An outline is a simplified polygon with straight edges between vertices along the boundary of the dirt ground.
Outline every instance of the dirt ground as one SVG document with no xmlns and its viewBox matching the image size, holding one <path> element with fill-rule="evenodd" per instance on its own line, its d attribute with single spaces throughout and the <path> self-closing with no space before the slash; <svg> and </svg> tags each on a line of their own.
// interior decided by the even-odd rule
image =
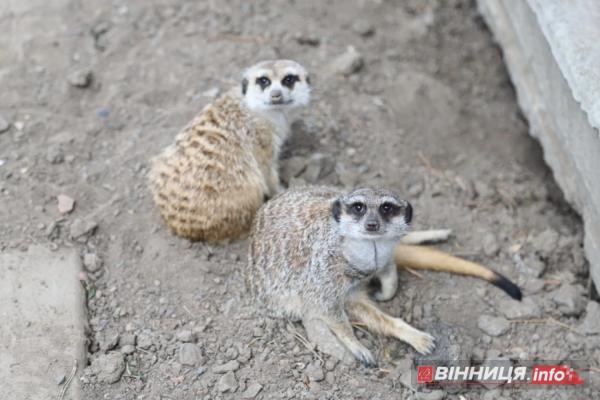
<svg viewBox="0 0 600 400">
<path fill-rule="evenodd" d="M 53 248 L 76 246 L 86 263 L 89 313 L 89 366 L 80 374 L 86 399 L 305 399 L 483 398 L 488 399 L 590 399 L 599 389 L 538 390 L 479 386 L 416 394 L 409 380 L 411 359 L 420 357 L 404 343 L 356 331 L 381 362 L 379 370 L 344 364 L 303 344 L 303 326 L 257 317 L 240 275 L 246 260 L 246 241 L 221 247 L 189 242 L 170 234 L 161 221 L 147 189 L 148 160 L 172 141 L 175 134 L 221 89 L 237 82 L 243 67 L 265 58 L 292 58 L 304 64 L 313 76 L 313 104 L 294 117 L 292 137 L 280 161 L 285 184 L 383 185 L 397 190 L 413 203 L 416 229 L 450 227 L 455 235 L 441 248 L 487 264 L 521 284 L 526 298 L 520 305 L 496 288 L 475 279 L 425 272 L 422 278 L 403 271 L 398 296 L 381 307 L 436 336 L 439 350 L 429 359 L 490 360 L 582 360 L 594 369 L 600 365 L 600 337 L 580 333 L 590 295 L 587 265 L 582 252 L 582 222 L 565 202 L 536 142 L 529 137 L 499 50 L 470 0 L 435 2 L 370 0 L 296 1 L 151 1 L 33 0 L 9 1 L 0 7 L 0 117 L 11 126 L 0 135 L 0 251 L 41 243 Z M 333 60 L 347 51 L 351 45 L 361 54 L 364 65 L 346 77 L 331 73 Z M 75 199 L 74 211 L 60 215 L 56 199 L 61 193 Z M 483 314 L 511 320 L 496 336 L 490 334 L 490 320 Z"/>
</svg>

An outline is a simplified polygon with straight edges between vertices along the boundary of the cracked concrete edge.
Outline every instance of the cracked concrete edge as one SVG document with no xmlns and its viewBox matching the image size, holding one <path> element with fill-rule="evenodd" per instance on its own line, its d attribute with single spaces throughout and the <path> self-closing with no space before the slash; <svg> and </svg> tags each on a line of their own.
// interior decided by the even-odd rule
<svg viewBox="0 0 600 400">
<path fill-rule="evenodd" d="M 86 343 L 87 315 L 85 303 L 85 293 L 80 282 L 81 262 L 76 249 L 60 249 L 54 252 L 40 246 L 32 246 L 25 252 L 17 250 L 0 253 L 0 312 L 3 322 L 0 326 L 0 383 L 0 398 L 36 400 L 56 398 L 63 386 L 58 384 L 61 377 L 68 378 L 77 359 L 77 372 L 66 393 L 65 399 L 78 400 L 82 398 L 79 378 L 86 362 Z"/>
<path fill-rule="evenodd" d="M 478 0 L 478 8 L 502 49 L 508 70 L 516 89 L 518 102 L 530 124 L 530 134 L 539 140 L 544 150 L 544 159 L 551 169 L 568 202 L 579 212 L 583 219 L 585 232 L 584 245 L 595 287 L 600 287 L 600 156 L 600 142 L 595 128 L 591 125 L 587 114 L 575 98 L 569 84 L 555 58 L 550 45 L 538 24 L 538 18 L 527 2 L 508 2 L 504 0 Z"/>
</svg>

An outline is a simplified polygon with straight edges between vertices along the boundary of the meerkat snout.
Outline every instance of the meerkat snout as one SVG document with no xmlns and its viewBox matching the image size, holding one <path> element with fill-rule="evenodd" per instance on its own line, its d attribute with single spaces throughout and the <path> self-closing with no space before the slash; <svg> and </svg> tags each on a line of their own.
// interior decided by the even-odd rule
<svg viewBox="0 0 600 400">
<path fill-rule="evenodd" d="M 244 73 L 242 83 L 242 91 L 246 104 L 251 110 L 260 111 L 278 110 L 305 105 L 310 101 L 310 81 L 307 73 L 303 66 L 291 60 L 277 60 L 275 61 L 265 61 L 257 64 L 247 69 Z"/>
</svg>

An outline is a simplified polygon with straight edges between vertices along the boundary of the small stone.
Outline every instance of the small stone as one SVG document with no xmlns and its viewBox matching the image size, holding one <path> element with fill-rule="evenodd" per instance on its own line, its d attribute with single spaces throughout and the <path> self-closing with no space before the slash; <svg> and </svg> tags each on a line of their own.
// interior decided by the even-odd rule
<svg viewBox="0 0 600 400">
<path fill-rule="evenodd" d="M 264 331 L 263 329 L 259 327 L 255 327 L 253 330 L 253 336 L 259 338 L 257 337 L 262 337 L 264 335 Z"/>
<path fill-rule="evenodd" d="M 195 333 L 190 330 L 184 329 L 186 330 L 181 330 L 176 333 L 176 339 L 179 341 L 184 343 L 195 342 Z"/>
<path fill-rule="evenodd" d="M 330 68 L 333 73 L 342 75 L 347 76 L 351 75 L 360 71 L 364 65 L 364 60 L 361 54 L 359 54 L 353 46 L 349 46 L 344 54 L 341 55 L 334 59 L 330 65 Z"/>
<path fill-rule="evenodd" d="M 78 239 L 85 238 L 90 235 L 94 233 L 94 232 L 97 227 L 97 223 L 92 220 L 76 218 L 73 222 L 70 227 L 70 237 L 73 239 Z"/>
<path fill-rule="evenodd" d="M 320 365 L 315 364 L 311 364 L 309 365 L 308 365 L 305 371 L 306 376 L 310 379 L 311 382 L 319 382 L 323 380 L 324 380 L 325 376 L 323 369 Z"/>
<path fill-rule="evenodd" d="M 68 83 L 72 86 L 80 88 L 84 88 L 88 87 L 91 83 L 93 75 L 91 70 L 85 68 L 81 69 L 77 69 L 72 71 L 67 77 Z"/>
<path fill-rule="evenodd" d="M 547 228 L 532 239 L 531 243 L 536 250 L 544 257 L 551 255 L 557 247 L 560 238 L 560 234 L 551 228 Z"/>
<path fill-rule="evenodd" d="M 152 338 L 149 334 L 145 333 L 143 333 L 137 336 L 137 346 L 142 349 L 146 350 L 150 348 L 153 344 L 153 342 Z"/>
<path fill-rule="evenodd" d="M 500 248 L 500 246 L 496 237 L 492 232 L 488 232 L 484 235 L 483 240 L 483 251 L 485 255 L 490 256 L 488 257 L 494 256 L 499 252 Z"/>
<path fill-rule="evenodd" d="M 135 348 L 133 345 L 127 344 L 129 345 L 122 346 L 120 350 L 122 354 L 127 355 L 132 354 L 135 352 Z"/>
<path fill-rule="evenodd" d="M 333 371 L 337 363 L 336 360 L 332 359 L 328 359 L 325 363 L 325 369 L 328 371 Z"/>
<path fill-rule="evenodd" d="M 541 316 L 542 311 L 538 304 L 537 305 L 531 296 L 529 297 L 525 297 L 521 302 L 510 298 L 504 298 L 498 302 L 497 310 L 507 318 L 509 319 L 513 319 L 536 318 Z"/>
<path fill-rule="evenodd" d="M 105 383 L 112 384 L 118 382 L 125 369 L 125 364 L 123 355 L 118 352 L 111 352 L 106 354 L 101 355 L 92 361 L 91 369 L 96 376 L 98 381 L 101 383 Z"/>
<path fill-rule="evenodd" d="M 417 393 L 416 398 L 418 400 L 443 400 L 446 395 L 445 391 L 439 390 L 435 390 L 428 393 L 423 392 Z"/>
<path fill-rule="evenodd" d="M 579 328 L 581 332 L 588 335 L 595 334 L 600 334 L 600 304 L 594 301 L 589 301 L 586 307 L 586 314 Z"/>
<path fill-rule="evenodd" d="M 585 291 L 584 287 L 580 285 L 562 284 L 560 288 L 556 291 L 554 293 L 551 300 L 557 305 L 560 312 L 567 316 L 575 316 L 579 315 L 584 311 L 585 305 Z"/>
<path fill-rule="evenodd" d="M 2 133 L 6 131 L 10 128 L 10 124 L 4 117 L 0 115 L 0 133 Z"/>
<path fill-rule="evenodd" d="M 83 262 L 85 269 L 89 272 L 93 272 L 91 273 L 98 271 L 102 266 L 102 262 L 99 257 L 95 254 L 91 253 L 85 253 L 83 257 Z"/>
<path fill-rule="evenodd" d="M 202 360 L 202 354 L 200 348 L 196 344 L 190 343 L 183 343 L 179 349 L 179 361 L 182 365 L 193 366 L 200 364 Z"/>
<path fill-rule="evenodd" d="M 59 146 L 51 146 L 47 149 L 46 154 L 46 160 L 51 164 L 59 164 L 63 162 L 64 162 L 64 154 Z"/>
<path fill-rule="evenodd" d="M 241 398 L 247 399 L 251 399 L 255 398 L 262 389 L 264 387 L 259 383 L 254 382 L 256 383 L 251 383 L 243 393 Z"/>
<path fill-rule="evenodd" d="M 60 214 L 66 214 L 71 212 L 74 208 L 75 200 L 69 196 L 68 196 L 64 194 L 61 194 L 57 196 L 58 208 L 58 210 Z"/>
<path fill-rule="evenodd" d="M 232 371 L 236 371 L 238 370 L 240 365 L 238 361 L 236 360 L 232 360 L 224 364 L 218 366 L 214 366 L 212 369 L 213 373 L 220 374 L 226 373 Z"/>
<path fill-rule="evenodd" d="M 234 392 L 238 386 L 234 371 L 230 371 L 223 375 L 219 380 L 217 386 L 218 391 L 222 393 L 229 392 Z"/>
<path fill-rule="evenodd" d="M 107 329 L 97 333 L 97 339 L 100 349 L 105 352 L 111 350 L 115 348 L 119 342 L 120 336 L 118 331 L 111 329 Z"/>
<path fill-rule="evenodd" d="M 121 346 L 130 345 L 135 346 L 136 344 L 136 334 L 126 333 L 122 335 L 119 341 L 119 342 Z"/>
<path fill-rule="evenodd" d="M 502 317 L 497 317 L 486 315 L 481 315 L 478 320 L 478 327 L 484 332 L 490 336 L 500 336 L 506 333 L 510 329 L 510 325 L 509 321 Z"/>
<path fill-rule="evenodd" d="M 65 383 L 66 379 L 66 378 L 65 374 L 62 374 L 56 378 L 56 383 L 57 385 L 61 385 Z"/>
<path fill-rule="evenodd" d="M 352 29 L 358 34 L 361 36 L 365 37 L 369 37 L 373 35 L 375 31 L 375 29 L 373 25 L 369 22 L 364 20 L 356 20 L 352 25 Z"/>
</svg>

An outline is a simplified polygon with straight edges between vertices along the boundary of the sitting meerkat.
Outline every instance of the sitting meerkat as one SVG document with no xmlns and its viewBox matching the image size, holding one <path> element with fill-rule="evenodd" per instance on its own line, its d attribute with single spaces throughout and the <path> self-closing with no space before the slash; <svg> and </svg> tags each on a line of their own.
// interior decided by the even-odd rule
<svg viewBox="0 0 600 400">
<path fill-rule="evenodd" d="M 290 189 L 266 203 L 257 214 L 252 228 L 246 282 L 252 295 L 275 316 L 296 320 L 321 319 L 360 362 L 367 366 L 376 366 L 372 353 L 360 343 L 353 333 L 350 318 L 358 321 L 374 332 L 395 337 L 411 345 L 420 353 L 427 354 L 434 348 L 434 338 L 427 333 L 417 330 L 399 318 L 392 317 L 380 310 L 368 294 L 367 286 L 373 278 L 381 282 L 380 290 L 374 294 L 377 300 L 389 300 L 397 291 L 397 272 L 394 260 L 415 268 L 435 269 L 477 276 L 492 282 L 520 299 L 520 291 L 514 284 L 495 272 L 477 264 L 465 261 L 426 247 L 397 245 L 408 229 L 412 218 L 412 206 L 389 190 L 363 188 L 347 193 L 337 189 L 321 187 Z M 427 240 L 428 235 L 421 232 L 413 236 L 408 242 Z M 403 248 L 407 249 L 407 255 L 403 257 Z"/>
<path fill-rule="evenodd" d="M 175 234 L 194 240 L 203 240 L 211 242 L 224 241 L 238 237 L 249 230 L 253 217 L 265 199 L 273 196 L 279 192 L 278 160 L 281 146 L 288 136 L 290 129 L 284 112 L 290 108 L 307 105 L 310 99 L 310 80 L 304 67 L 290 59 L 261 62 L 245 70 L 241 85 L 224 94 L 202 110 L 175 138 L 175 143 L 166 148 L 153 162 L 149 176 L 151 191 L 164 221 Z"/>
</svg>

